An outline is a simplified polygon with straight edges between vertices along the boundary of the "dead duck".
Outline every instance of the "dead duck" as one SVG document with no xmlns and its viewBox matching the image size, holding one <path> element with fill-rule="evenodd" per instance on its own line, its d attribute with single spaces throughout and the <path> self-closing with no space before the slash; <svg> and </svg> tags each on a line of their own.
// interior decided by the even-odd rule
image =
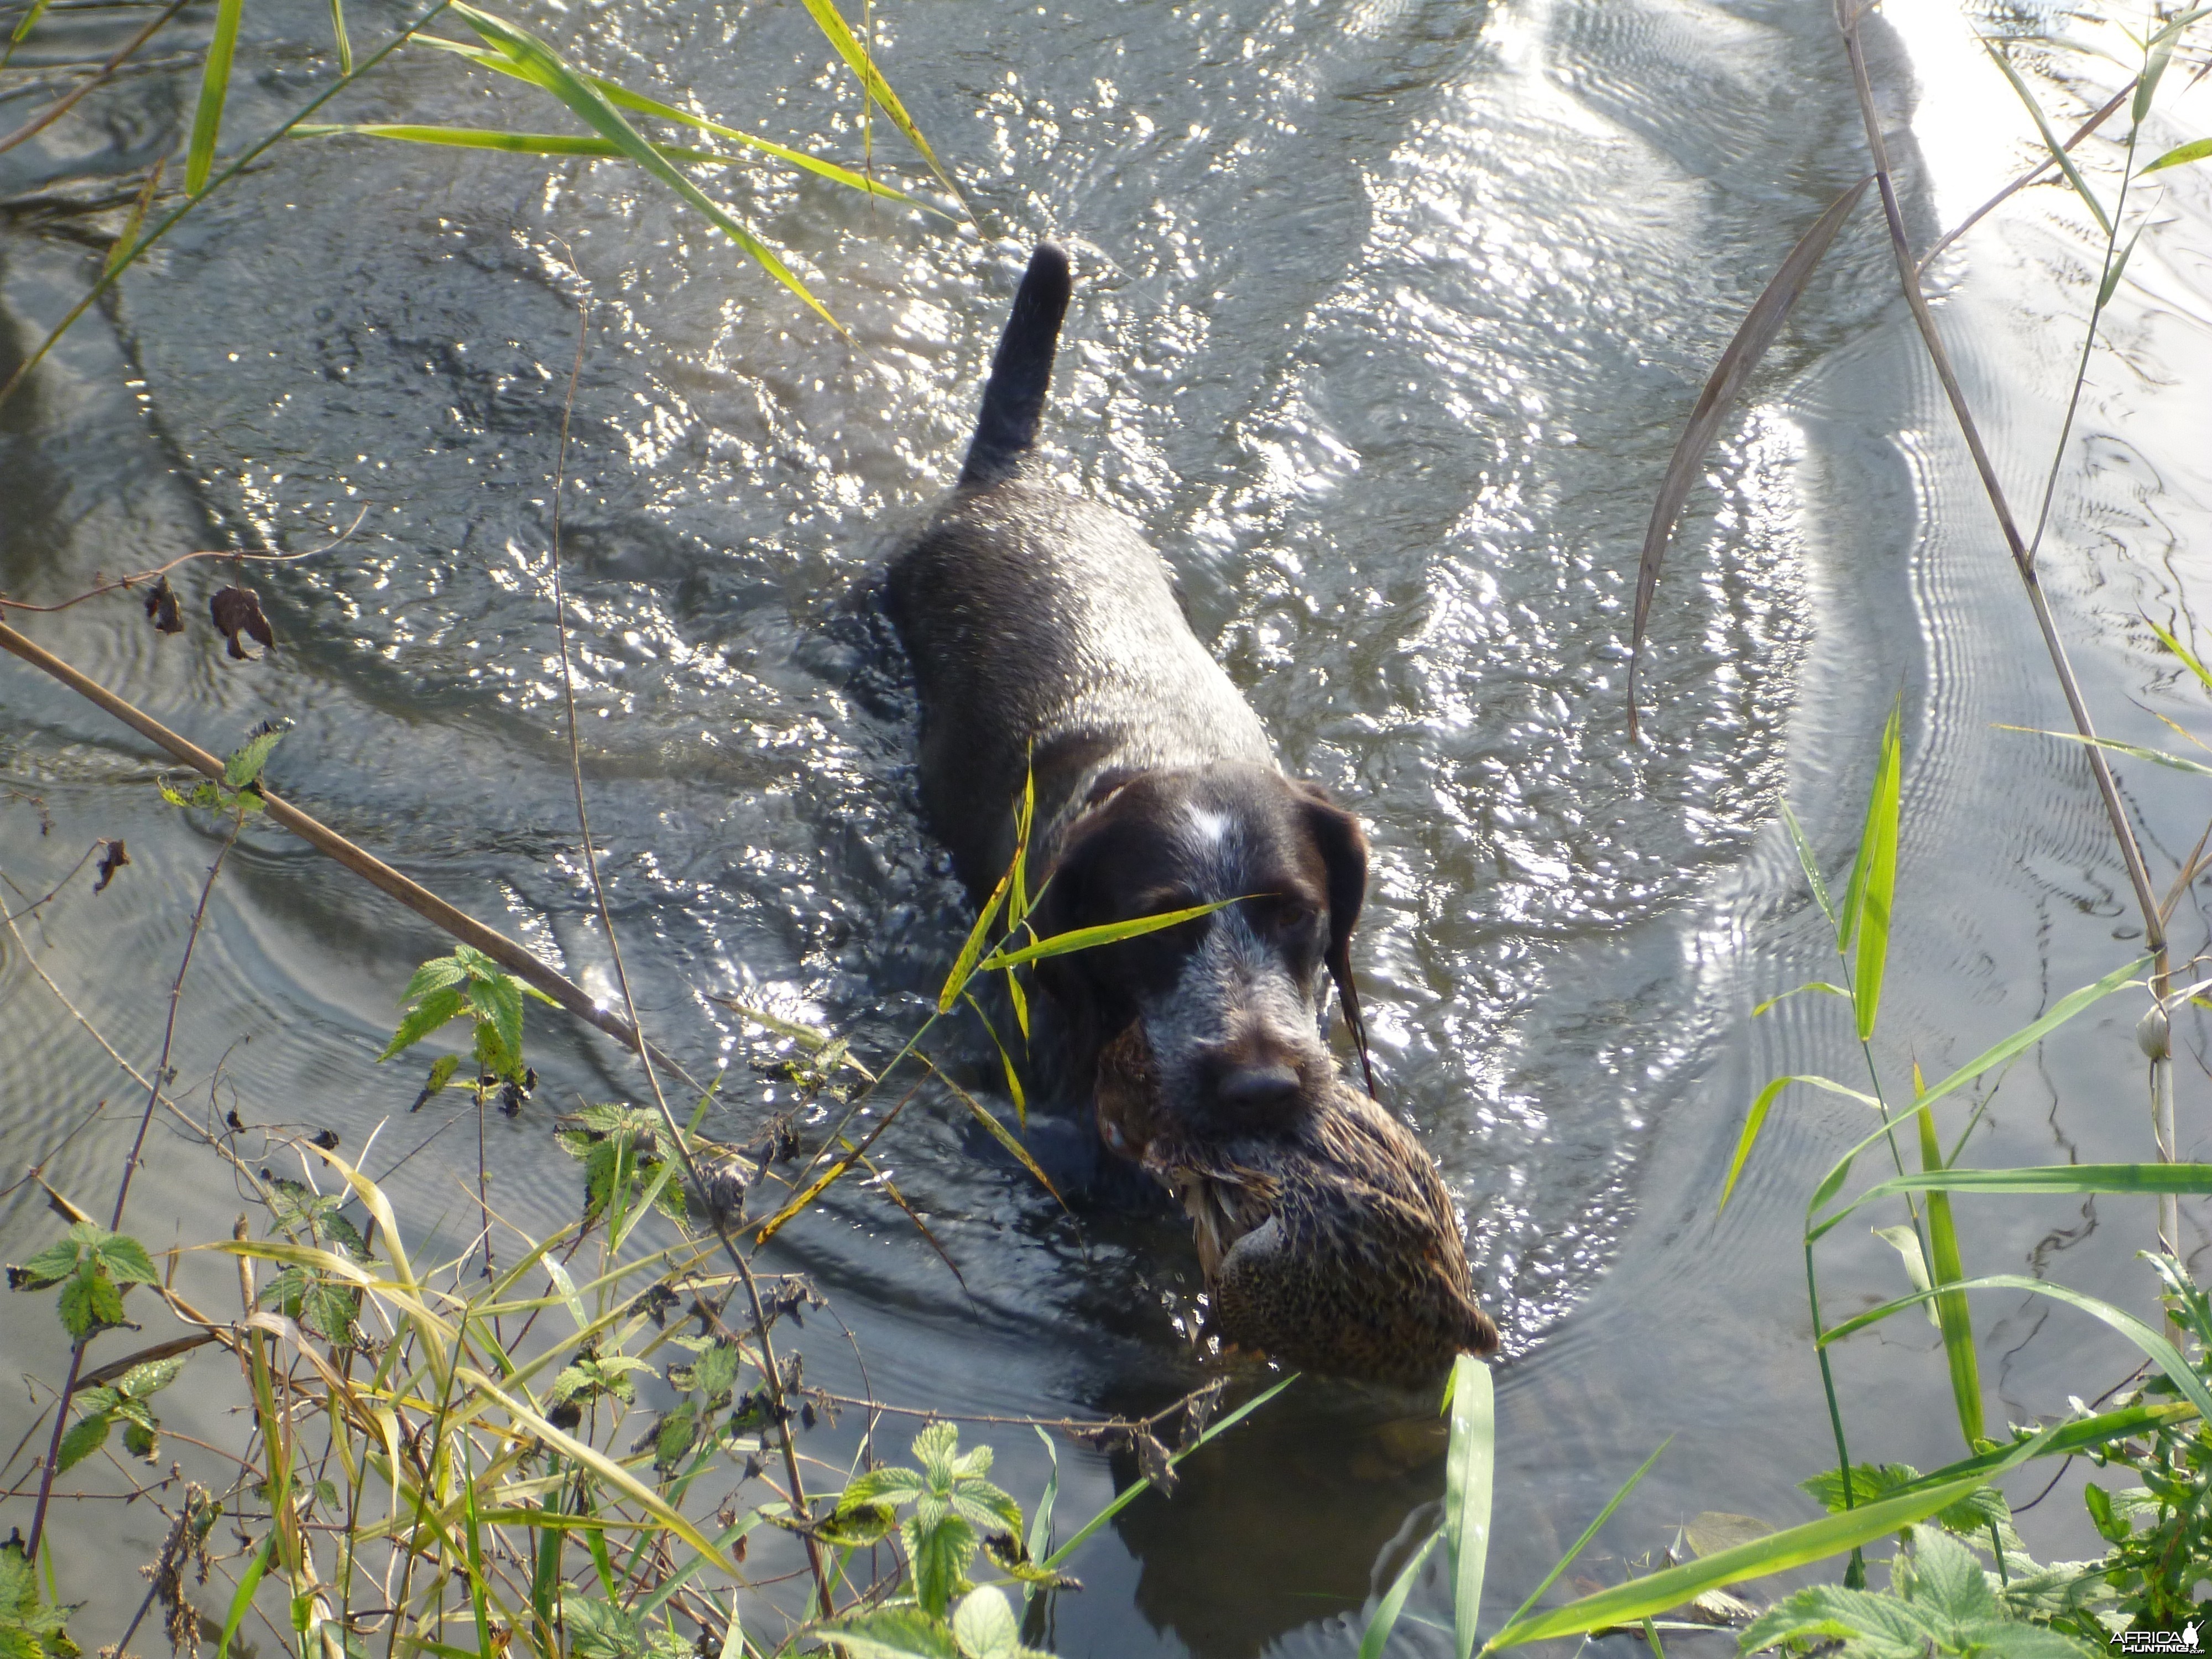
<svg viewBox="0 0 2212 1659">
<path fill-rule="evenodd" d="M 1218 1136 L 1191 1133 L 1159 1112 L 1140 1033 L 1133 1028 L 1103 1051 L 1095 1094 L 1099 1131 L 1109 1146 L 1146 1169 L 1180 1200 L 1194 1223 L 1196 1245 L 1212 1304 L 1212 1327 L 1225 1342 L 1299 1369 L 1402 1386 L 1431 1382 L 1463 1352 L 1486 1357 L 1498 1347 L 1497 1327 L 1475 1304 L 1462 1240 L 1450 1198 L 1419 1140 L 1395 1117 L 1340 1078 L 1285 1121 Z"/>
</svg>

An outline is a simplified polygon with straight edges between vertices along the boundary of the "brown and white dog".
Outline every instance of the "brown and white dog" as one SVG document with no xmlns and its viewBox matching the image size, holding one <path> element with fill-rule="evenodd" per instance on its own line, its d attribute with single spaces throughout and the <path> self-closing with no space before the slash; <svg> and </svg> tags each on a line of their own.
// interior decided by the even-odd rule
<svg viewBox="0 0 2212 1659">
<path fill-rule="evenodd" d="M 888 610 L 916 670 L 922 711 L 921 782 L 924 809 L 972 896 L 984 902 L 1012 860 L 1024 775 L 1033 770 L 1037 799 L 1032 858 L 1050 874 L 1033 920 L 1042 935 L 1219 901 L 1237 902 L 1175 928 L 1039 963 L 1039 980 L 1066 1019 L 1070 1061 L 1087 1093 L 1102 1052 L 1136 1030 L 1148 1052 L 1159 1110 L 1195 1134 L 1237 1134 L 1293 1122 L 1334 1087 L 1334 1060 L 1320 1036 L 1324 971 L 1334 983 L 1364 1061 L 1365 1048 L 1348 954 L 1368 876 L 1363 830 L 1320 787 L 1284 775 L 1257 717 L 1188 626 L 1164 562 L 1123 514 L 1066 493 L 1039 476 L 1031 457 L 1071 285 L 1066 255 L 1048 244 L 1035 251 L 996 355 L 958 486 L 889 572 Z"/>
</svg>

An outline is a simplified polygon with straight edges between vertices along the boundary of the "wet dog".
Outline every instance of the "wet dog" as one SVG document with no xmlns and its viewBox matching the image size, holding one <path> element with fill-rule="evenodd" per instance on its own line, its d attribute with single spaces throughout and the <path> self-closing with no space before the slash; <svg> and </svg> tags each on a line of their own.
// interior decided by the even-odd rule
<svg viewBox="0 0 2212 1659">
<path fill-rule="evenodd" d="M 1032 919 L 1041 936 L 1223 901 L 1226 907 L 1168 930 L 1039 963 L 1038 980 L 1066 1019 L 1067 1057 L 1081 1087 L 1109 1044 L 1133 1030 L 1142 1037 L 1162 1110 L 1194 1134 L 1230 1135 L 1292 1121 L 1333 1087 L 1335 1065 L 1320 1035 L 1321 1000 L 1333 980 L 1364 1061 L 1365 1046 L 1348 954 L 1367 879 L 1367 843 L 1358 823 L 1319 787 L 1284 775 L 1257 717 L 1188 626 L 1164 562 L 1125 516 L 1061 491 L 1040 474 L 1032 455 L 1070 290 L 1069 264 L 1059 249 L 1044 245 L 1032 257 L 997 351 L 958 486 L 888 574 L 887 608 L 916 671 L 922 712 L 921 783 L 925 811 L 975 902 L 984 903 L 1014 856 L 1017 806 L 1030 774 L 1037 792 L 1032 859 L 1050 874 Z"/>
</svg>

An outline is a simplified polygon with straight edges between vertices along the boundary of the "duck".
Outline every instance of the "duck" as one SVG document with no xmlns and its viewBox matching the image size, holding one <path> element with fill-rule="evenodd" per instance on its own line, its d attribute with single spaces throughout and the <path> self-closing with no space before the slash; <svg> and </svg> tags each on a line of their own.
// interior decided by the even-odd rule
<svg viewBox="0 0 2212 1659">
<path fill-rule="evenodd" d="M 1425 1149 L 1396 1116 L 1341 1077 L 1334 1077 L 1278 1120 L 1223 1132 L 1179 1123 L 1161 1109 L 1140 1027 L 1133 1026 L 1102 1050 L 1094 1097 L 1099 1134 L 1109 1148 L 1148 1171 L 1188 1215 L 1209 1299 L 1209 1328 L 1228 1348 L 1304 1370 L 1404 1388 L 1432 1384 L 1462 1352 L 1486 1358 L 1498 1349 L 1498 1329 L 1476 1301 L 1456 1211 Z"/>
</svg>

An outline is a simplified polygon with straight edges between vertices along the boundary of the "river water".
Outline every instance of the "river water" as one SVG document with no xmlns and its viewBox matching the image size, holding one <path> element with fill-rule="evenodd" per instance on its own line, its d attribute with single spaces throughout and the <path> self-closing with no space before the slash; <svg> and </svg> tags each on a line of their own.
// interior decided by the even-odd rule
<svg viewBox="0 0 2212 1659">
<path fill-rule="evenodd" d="M 0 591 L 43 602 L 199 546 L 314 547 L 361 515 L 343 544 L 255 576 L 280 640 L 243 665 L 203 625 L 174 640 L 112 600 L 22 623 L 43 643 L 208 748 L 295 720 L 270 769 L 273 784 L 427 884 L 611 995 L 611 959 L 590 909 L 561 721 L 546 547 L 578 307 L 586 318 L 563 520 L 585 770 L 616 920 L 647 1024 L 695 1070 L 737 1064 L 721 1128 L 741 1130 L 788 1091 L 747 1066 L 735 994 L 848 1033 L 887 1054 L 933 1001 L 966 917 L 944 859 L 917 829 L 910 701 L 895 660 L 846 614 L 883 550 L 950 480 L 1028 244 L 1069 246 L 1078 271 L 1046 445 L 1069 487 L 1118 504 L 1162 546 L 1212 643 L 1297 771 L 1356 805 L 1376 848 L 1356 954 L 1388 1097 L 1419 1127 L 1464 1206 L 1477 1272 L 1506 1334 L 1490 1620 L 1515 1606 L 1620 1482 L 1662 1437 L 1674 1443 L 1576 1573 L 1605 1582 L 1702 1510 L 1808 1518 L 1795 1480 L 1831 1464 L 1797 1243 L 1811 1183 L 1866 1126 L 1850 1103 L 1800 1091 L 1780 1108 L 1724 1218 L 1718 1186 L 1743 1111 L 1784 1070 L 1863 1076 L 1837 1005 L 1818 995 L 1750 1012 L 1773 992 L 1834 973 L 1778 818 L 1786 793 L 1833 874 L 1848 860 L 1882 718 L 1905 708 L 1907 842 L 1878 1054 L 1892 1088 L 1939 1073 L 2130 957 L 2128 891 L 2078 750 L 1992 727 L 2066 722 L 2012 570 L 1907 320 L 1872 202 L 1838 241 L 1693 497 L 1659 594 L 1643 684 L 1645 740 L 1629 740 L 1622 695 L 1636 558 L 1660 473 L 1698 384 L 1793 240 L 1863 171 L 1863 137 L 1828 7 L 1695 0 L 911 0 L 873 16 L 884 68 L 975 212 L 965 225 L 763 168 L 716 185 L 850 330 L 841 339 L 697 217 L 617 164 L 317 139 L 285 145 L 187 221 L 0 410 Z M 770 1251 L 836 1306 L 882 1400 L 981 1413 L 1091 1415 L 1152 1408 L 1198 1379 L 1178 1343 L 1196 1275 L 1172 1223 L 1097 1213 L 1071 1218 L 926 1099 L 878 1148 L 901 1189 L 958 1263 L 965 1290 L 879 1194 L 837 1190 Z M 1304 1382 L 1145 1498 L 1074 1561 L 1048 1633 L 1064 1655 L 1343 1653 L 1407 1548 L 1433 1522 L 1442 1474 L 1390 1410 L 1356 1391 Z M 413 1118 L 414 1065 L 373 1065 L 412 965 L 445 948 L 433 933 L 287 838 L 249 832 L 209 913 L 180 1018 L 179 1088 L 252 1126 L 311 1125 L 357 1152 L 381 1123 L 372 1166 L 416 1228 L 459 1247 L 474 1224 L 475 1126 L 434 1105 Z M 2112 314 L 2118 351 L 2098 359 L 2055 507 L 2045 577 L 2106 729 L 2178 745 L 2203 699 L 2142 624 L 2187 629 L 2209 501 L 2202 391 L 2209 239 L 2203 183 L 2176 173 Z M 80 880 L 26 937 L 48 972 L 134 1061 L 150 1064 L 194 895 L 219 841 L 160 802 L 153 752 L 96 710 L 14 664 L 0 666 L 0 865 L 21 896 L 43 893 L 95 836 L 125 836 L 133 861 L 106 893 Z M 2031 191 L 1985 222 L 1932 273 L 1938 308 L 2014 501 L 2032 505 L 2057 434 L 2095 250 L 2053 191 Z M 574 61 L 792 142 L 818 136 L 856 165 L 863 154 L 855 93 L 800 7 L 561 6 L 526 12 Z M 82 210 L 125 193 L 189 122 L 188 13 L 155 66 L 0 159 L 0 368 L 84 290 L 120 210 Z M 2032 131 L 1942 0 L 1896 0 L 1867 26 L 1919 245 L 2031 158 Z M 11 944 L 0 940 L 0 1159 L 103 1213 L 135 1120 L 129 1085 Z M 1971 1143 L 1971 1161 L 2126 1161 L 2151 1153 L 2133 1021 L 2123 999 L 2014 1066 Z M 1964 1206 L 1970 1271 L 2034 1273 L 2148 1310 L 2148 1200 Z M 549 1113 L 590 1099 L 635 1097 L 612 1047 L 533 1008 L 538 1103 L 488 1130 L 496 1206 L 539 1232 L 573 1213 L 574 1166 L 552 1149 Z M 1856 1455 L 1931 1466 L 1960 1454 L 1940 1347 L 1923 1323 L 1889 1324 L 1842 1351 Z M 2030 1297 L 1978 1304 L 1992 1419 L 2063 1413 L 2132 1363 L 2094 1327 Z M 565 131 L 568 119 L 454 58 L 404 51 L 337 115 Z M 150 1559 L 163 1530 L 146 1505 L 63 1506 L 64 1596 L 88 1645 L 114 1638 L 139 1595 L 116 1554 Z M 330 73 L 324 8 L 250 7 L 227 132 L 273 126 Z M 240 1196 L 207 1155 L 157 1129 L 130 1224 L 154 1249 L 226 1235 Z M 149 14 L 58 2 L 0 88 L 9 127 Z M 2197 783 L 2132 763 L 2123 769 L 2161 883 L 2205 816 Z M 1831 1318 L 1903 1291 L 1896 1257 L 1848 1225 L 1825 1248 Z M 43 1298 L 0 1304 L 9 1360 L 58 1376 L 66 1352 Z M 1103 1455 L 1062 1447 L 1062 1517 L 1085 1517 L 1132 1476 Z M 2077 1472 L 2023 1522 L 2032 1544 L 2082 1554 Z M 1026 1431 L 997 1431 L 999 1479 L 1026 1503 L 1047 1473 Z M 10 1260 L 58 1224 L 19 1185 L 0 1211 Z M 219 1386 L 174 1397 L 172 1425 L 234 1438 Z M 842 1336 L 811 1338 L 808 1376 L 857 1393 L 862 1377 Z M 911 153 L 882 122 L 870 135 L 884 175 L 929 194 Z M 2203 1150 L 2204 1071 L 2185 1054 L 2183 1152 Z M 948 1038 L 949 1063 L 987 1085 L 995 1061 L 973 1030 Z M 379 41 L 404 18 L 356 5 L 355 39 Z M 180 574 L 189 617 L 223 577 Z M 1413 1608 L 1448 1618 L 1433 1565 Z M 1975 21 L 2021 33 L 2039 8 Z"/>
</svg>

